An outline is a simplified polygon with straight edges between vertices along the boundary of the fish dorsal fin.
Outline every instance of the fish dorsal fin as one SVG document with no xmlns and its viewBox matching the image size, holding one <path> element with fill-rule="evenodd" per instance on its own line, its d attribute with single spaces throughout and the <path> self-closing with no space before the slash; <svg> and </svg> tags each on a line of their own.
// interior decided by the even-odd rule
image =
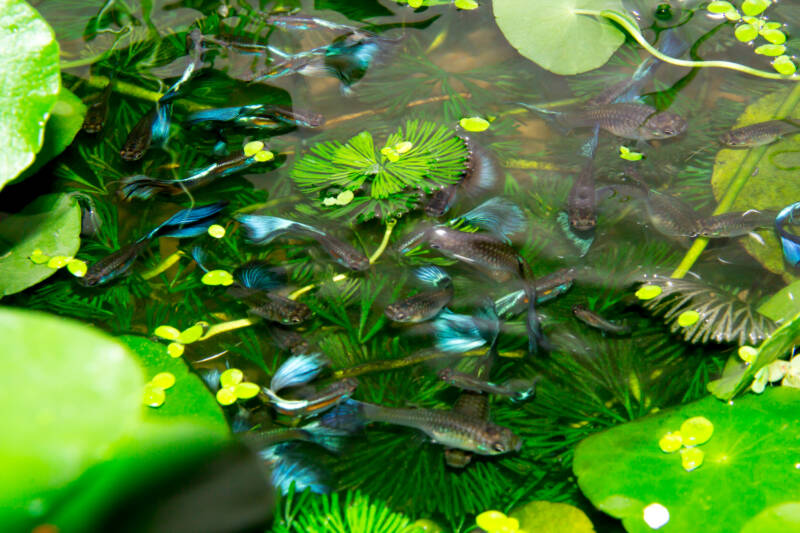
<svg viewBox="0 0 800 533">
<path fill-rule="evenodd" d="M 509 243 L 510 236 L 525 229 L 527 222 L 527 218 L 521 209 L 515 204 L 501 197 L 495 197 L 485 202 L 468 212 L 450 221 L 451 225 L 463 223 L 478 227 Z"/>
</svg>

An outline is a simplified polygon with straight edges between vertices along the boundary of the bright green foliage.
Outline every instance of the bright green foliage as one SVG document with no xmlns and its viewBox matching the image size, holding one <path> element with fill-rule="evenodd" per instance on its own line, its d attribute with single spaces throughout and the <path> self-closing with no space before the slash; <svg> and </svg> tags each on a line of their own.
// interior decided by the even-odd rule
<svg viewBox="0 0 800 533">
<path fill-rule="evenodd" d="M 0 189 L 31 164 L 42 146 L 45 124 L 52 109 L 56 102 L 60 88 L 58 46 L 52 29 L 28 3 L 22 0 L 0 0 L 0 40 L 3 44 L 0 53 L 0 76 L 3 80 L 2 94 L 0 94 L 0 136 L 3 140 L 3 148 L 0 152 Z"/>
<path fill-rule="evenodd" d="M 758 29 L 749 24 L 745 23 L 737 26 L 734 32 L 735 36 L 739 41 L 744 42 L 750 42 L 758 37 Z"/>
<path fill-rule="evenodd" d="M 25 170 L 19 179 L 23 179 L 33 174 L 48 162 L 67 148 L 81 128 L 86 111 L 86 107 L 78 97 L 66 88 L 62 87 L 45 128 L 44 142 L 32 166 Z"/>
<path fill-rule="evenodd" d="M 347 491 L 340 502 L 340 494 L 324 495 L 315 495 L 307 491 L 299 494 L 290 491 L 283 504 L 287 507 L 276 522 L 273 532 L 279 533 L 423 533 L 424 529 L 413 525 L 407 516 L 394 512 L 382 502 L 375 501 L 357 491 Z"/>
<path fill-rule="evenodd" d="M 729 11 L 734 11 L 737 9 L 730 2 L 718 0 L 714 0 L 707 6 L 707 10 L 712 13 L 725 13 Z"/>
<path fill-rule="evenodd" d="M 330 206 L 322 212 L 332 217 L 363 221 L 378 216 L 384 219 L 400 216 L 417 205 L 419 191 L 426 193 L 457 182 L 465 168 L 466 150 L 464 143 L 448 129 L 431 122 L 409 121 L 381 145 L 376 145 L 371 132 L 361 132 L 344 144 L 337 142 L 325 142 L 314 145 L 306 155 L 295 164 L 290 175 L 302 192 L 318 198 L 321 205 L 324 198 L 335 197 L 343 190 L 353 191 L 354 198 L 345 205 Z M 385 149 L 410 141 L 413 147 L 402 153 Z"/>
<path fill-rule="evenodd" d="M 758 309 L 759 313 L 764 315 L 774 321 L 782 321 L 790 319 L 800 312 L 800 281 L 795 281 L 779 291 L 762 304 Z"/>
<path fill-rule="evenodd" d="M 619 0 L 566 0 L 555 2 L 548 0 L 495 0 L 493 4 L 494 15 L 498 25 L 509 42 L 524 56 L 546 69 L 557 74 L 570 75 L 588 71 L 604 65 L 625 39 L 625 34 L 605 19 L 576 12 L 583 10 L 597 12 L 609 10 L 625 13 L 623 6 Z"/>
<path fill-rule="evenodd" d="M 4 308 L 0 312 L 0 336 L 3 340 L 4 370 L 0 376 L 0 385 L 2 389 L 3 437 L 0 441 L 0 521 L 8 531 L 26 529 L 14 527 L 48 511 L 59 490 L 74 480 L 88 467 L 106 458 L 112 447 L 141 418 L 141 395 L 145 380 L 141 370 L 125 348 L 111 338 L 91 328 L 54 316 Z"/>
<path fill-rule="evenodd" d="M 760 15 L 765 9 L 771 5 L 771 0 L 744 0 L 741 7 L 743 12 L 747 15 L 752 16 Z"/>
<path fill-rule="evenodd" d="M 783 387 L 769 390 L 760 396 L 747 396 L 729 404 L 711 397 L 656 415 L 625 424 L 588 438 L 577 446 L 573 468 L 582 491 L 598 508 L 622 520 L 629 532 L 649 532 L 653 530 L 643 521 L 643 508 L 655 502 L 668 508 L 670 518 L 663 531 L 703 531 L 711 533 L 737 531 L 763 511 L 783 502 L 800 489 L 800 479 L 797 475 L 794 435 L 785 428 L 798 424 L 797 403 L 800 399 L 800 391 Z M 686 417 L 703 416 L 714 424 L 714 436 L 702 446 L 704 463 L 688 474 L 682 467 L 680 454 L 666 454 L 659 449 L 658 440 L 666 433 L 679 426 Z M 784 528 L 772 529 L 765 520 L 760 530 L 767 533 L 788 531 Z M 770 483 L 752 483 L 754 473 Z"/>
<path fill-rule="evenodd" d="M 800 197 L 800 183 L 797 179 L 797 173 L 800 168 L 800 154 L 796 147 L 796 138 L 788 134 L 780 140 L 766 147 L 766 151 L 758 163 L 759 172 L 750 176 L 731 207 L 730 211 L 745 211 L 749 209 L 778 210 Z M 788 281 L 795 279 L 795 274 L 785 269 L 782 249 L 773 229 L 766 229 L 758 232 L 765 241 L 765 246 L 750 237 L 744 237 L 738 240 L 750 254 L 770 271 L 781 275 Z M 718 201 L 727 189 L 749 151 L 724 149 L 717 153 L 711 183 L 715 197 Z M 763 97 L 750 104 L 732 127 L 737 128 L 751 124 L 784 117 L 776 117 L 775 113 L 788 94 L 788 90 L 780 90 Z M 800 118 L 800 107 L 798 107 L 787 118 Z"/>
<path fill-rule="evenodd" d="M 757 47 L 754 51 L 756 54 L 770 56 L 772 57 L 782 55 L 786 51 L 786 47 L 782 45 L 772 44 L 765 44 Z"/>
<path fill-rule="evenodd" d="M 0 296 L 14 294 L 40 282 L 58 272 L 46 264 L 35 264 L 29 257 L 38 249 L 48 256 L 73 256 L 80 246 L 81 210 L 74 195 L 54 194 L 40 197 L 21 212 L 5 219 L 0 224 Z"/>
<path fill-rule="evenodd" d="M 552 533 L 594 533 L 595 530 L 590 520 L 582 510 L 569 504 L 544 501 L 534 501 L 516 508 L 509 513 L 510 517 L 518 519 L 521 529 L 527 532 Z"/>
<path fill-rule="evenodd" d="M 791 75 L 795 73 L 798 68 L 788 55 L 781 55 L 774 60 L 772 64 L 776 71 L 782 74 L 787 75 Z"/>
</svg>

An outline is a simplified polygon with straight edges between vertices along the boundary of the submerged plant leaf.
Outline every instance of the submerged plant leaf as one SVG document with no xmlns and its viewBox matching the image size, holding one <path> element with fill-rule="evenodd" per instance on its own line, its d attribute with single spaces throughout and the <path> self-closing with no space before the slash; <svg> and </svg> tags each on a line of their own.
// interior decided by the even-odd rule
<svg viewBox="0 0 800 533">
<path fill-rule="evenodd" d="M 56 102 L 60 87 L 59 64 L 59 49 L 53 31 L 41 16 L 24 0 L 0 0 L 0 42 L 4 43 L 0 51 L 0 76 L 3 80 L 2 94 L 0 94 L 0 136 L 3 140 L 3 147 L 0 151 L 0 189 L 32 163 L 35 155 L 42 147 L 45 125 L 52 108 Z"/>
<path fill-rule="evenodd" d="M 78 251 L 80 244 L 81 210 L 75 197 L 68 194 L 54 194 L 40 197 L 21 212 L 11 216 L 0 222 L 0 297 L 16 293 L 36 284 L 58 272 L 46 264 L 37 264 L 30 258 L 37 249 L 48 256 L 62 256 L 71 257 Z"/>
<path fill-rule="evenodd" d="M 574 506 L 565 503 L 544 501 L 534 501 L 518 507 L 509 513 L 509 517 L 518 519 L 521 530 L 533 532 L 548 533 L 594 533 L 595 530 L 590 520 L 582 510 Z"/>
<path fill-rule="evenodd" d="M 782 289 L 776 293 L 761 305 L 757 310 L 762 314 L 779 323 L 792 318 L 800 312 L 800 281 L 796 281 Z"/>
<path fill-rule="evenodd" d="M 758 312 L 756 308 L 739 299 L 737 295 L 701 282 L 685 279 L 677 279 L 657 277 L 648 280 L 648 285 L 661 287 L 662 292 L 642 305 L 668 321 L 672 332 L 682 331 L 685 340 L 693 343 L 720 342 L 735 342 L 739 344 L 755 344 L 767 337 L 776 327 L 773 321 Z M 694 311 L 699 315 L 697 321 L 689 321 L 686 312 Z"/>
<path fill-rule="evenodd" d="M 144 377 L 134 359 L 123 346 L 95 329 L 58 317 L 40 313 L 2 308 L 0 312 L 0 335 L 3 339 L 4 371 L 0 376 L 2 384 L 3 437 L 0 441 L 0 519 L 6 530 L 31 530 L 13 525 L 16 520 L 36 520 L 31 511 L 41 514 L 47 512 L 57 492 L 75 479 L 88 467 L 106 458 L 111 448 L 140 417 Z"/>
<path fill-rule="evenodd" d="M 390 135 L 379 150 L 370 132 L 364 130 L 344 144 L 335 141 L 316 144 L 295 165 L 290 175 L 301 191 L 319 200 L 322 205 L 325 198 L 337 197 L 348 192 L 353 195 L 348 202 L 327 202 L 323 213 L 331 217 L 362 221 L 378 216 L 384 218 L 400 216 L 416 205 L 420 192 L 427 193 L 457 182 L 464 170 L 466 157 L 466 149 L 463 142 L 448 129 L 433 122 L 409 121 L 395 133 Z M 400 152 L 390 147 L 401 146 Z"/>
<path fill-rule="evenodd" d="M 669 520 L 663 531 L 682 531 L 701 530 L 710 533 L 736 531 L 764 511 L 783 503 L 800 489 L 800 479 L 797 475 L 794 433 L 785 429 L 797 423 L 797 403 L 800 399 L 800 390 L 776 386 L 760 396 L 747 396 L 729 404 L 710 397 L 661 414 L 630 422 L 585 439 L 577 447 L 573 466 L 580 488 L 593 504 L 610 515 L 622 519 L 627 532 L 652 532 L 644 520 L 644 508 L 654 503 L 662 504 L 669 511 Z M 680 427 L 683 421 L 693 416 L 703 416 L 712 422 L 715 430 L 711 440 L 697 448 L 704 452 L 704 463 L 691 473 L 682 468 L 680 455 L 663 453 L 657 443 L 663 435 Z M 752 484 L 754 472 L 770 483 Z M 765 528 L 756 530 L 775 533 L 790 530 Z M 746 486 L 747 497 L 741 496 Z"/>
<path fill-rule="evenodd" d="M 750 176 L 731 207 L 729 211 L 745 211 L 749 209 L 770 210 L 779 210 L 800 197 L 800 181 L 796 178 L 800 167 L 800 149 L 794 136 L 788 135 L 769 146 L 758 164 L 758 172 Z M 749 237 L 743 237 L 738 240 L 749 254 L 770 271 L 782 275 L 786 281 L 796 280 L 796 272 L 790 267 L 785 266 L 782 249 L 773 227 L 758 231 L 764 243 Z M 719 151 L 716 157 L 711 183 L 715 198 L 719 201 L 747 155 L 749 150 L 724 149 Z M 780 90 L 762 97 L 746 108 L 732 128 L 739 128 L 747 125 L 774 119 L 777 110 L 788 95 L 788 90 Z M 789 118 L 800 119 L 800 107 L 796 107 Z"/>
<path fill-rule="evenodd" d="M 572 75 L 588 71 L 604 65 L 625 39 L 625 34 L 605 19 L 576 13 L 577 10 L 599 11 L 610 10 L 625 13 L 622 3 L 618 0 L 494 0 L 493 7 L 496 22 L 507 39 L 521 54 L 549 71 L 563 75 Z"/>
</svg>

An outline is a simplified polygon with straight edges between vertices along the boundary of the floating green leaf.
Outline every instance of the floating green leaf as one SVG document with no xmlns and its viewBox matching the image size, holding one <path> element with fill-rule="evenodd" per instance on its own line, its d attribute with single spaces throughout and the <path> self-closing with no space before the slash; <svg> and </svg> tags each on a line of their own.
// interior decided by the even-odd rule
<svg viewBox="0 0 800 533">
<path fill-rule="evenodd" d="M 789 56 L 785 55 L 781 55 L 775 59 L 772 63 L 774 69 L 781 74 L 786 75 L 791 75 L 795 73 L 797 69 L 796 65 Z"/>
<path fill-rule="evenodd" d="M 758 163 L 758 172 L 750 175 L 730 208 L 730 211 L 745 211 L 749 209 L 772 210 L 779 210 L 795 199 L 800 197 L 800 183 L 797 179 L 797 173 L 800 168 L 800 150 L 792 136 L 787 136 L 766 147 L 766 151 Z M 773 228 L 757 232 L 763 238 L 764 244 L 750 237 L 742 237 L 738 241 L 748 252 L 770 271 L 783 275 L 784 279 L 790 282 L 795 279 L 795 274 L 785 269 L 782 250 Z M 748 150 L 723 149 L 717 153 L 711 183 L 715 198 L 719 201 L 727 189 L 748 154 Z M 789 94 L 789 90 L 779 90 L 757 100 L 747 108 L 732 127 L 737 128 L 756 123 L 774 119 L 777 111 Z M 787 118 L 800 118 L 800 107 L 797 107 Z"/>
<path fill-rule="evenodd" d="M 544 501 L 534 501 L 516 508 L 509 513 L 509 517 L 516 518 L 519 522 L 520 530 L 542 533 L 594 533 L 595 530 L 590 520 L 582 510 L 569 504 Z"/>
<path fill-rule="evenodd" d="M 753 26 L 749 24 L 745 23 L 737 26 L 734 32 L 736 39 L 742 42 L 750 42 L 758 37 L 758 29 Z"/>
<path fill-rule="evenodd" d="M 785 502 L 765 509 L 745 524 L 740 533 L 752 533 L 800 531 L 800 502 Z"/>
<path fill-rule="evenodd" d="M 775 45 L 780 45 L 786 42 L 786 35 L 781 31 L 777 29 L 764 28 L 759 32 L 762 37 L 771 43 Z"/>
<path fill-rule="evenodd" d="M 56 492 L 77 478 L 86 468 L 106 458 L 111 448 L 140 419 L 142 389 L 145 382 L 141 369 L 122 345 L 94 329 L 59 317 L 38 313 L 0 308 L 0 336 L 3 340 L 4 370 L 0 376 L 2 390 L 3 434 L 0 445 L 0 521 L 8 531 L 26 529 L 13 527 L 16 520 L 31 520 L 47 511 Z"/>
<path fill-rule="evenodd" d="M 21 212 L 0 222 L 0 296 L 14 294 L 40 282 L 58 272 L 44 264 L 37 264 L 29 258 L 38 249 L 48 256 L 72 256 L 78 251 L 80 244 L 81 210 L 74 196 L 66 194 L 41 196 Z"/>
<path fill-rule="evenodd" d="M 754 51 L 756 54 L 770 56 L 772 57 L 781 55 L 786 51 L 786 47 L 782 45 L 770 44 L 766 44 L 757 47 Z"/>
<path fill-rule="evenodd" d="M 0 136 L 3 140 L 3 148 L 0 152 L 0 189 L 31 164 L 35 155 L 42 147 L 45 125 L 58 96 L 60 86 L 58 45 L 53 31 L 41 16 L 24 0 L 0 0 L 0 42 L 4 43 L 0 50 L 0 71 L 3 81 L 2 94 L 0 98 Z"/>
<path fill-rule="evenodd" d="M 771 0 L 744 0 L 741 7 L 743 12 L 747 15 L 752 16 L 756 16 L 762 13 L 768 7 L 771 5 Z"/>
<path fill-rule="evenodd" d="M 712 13 L 720 14 L 725 13 L 729 11 L 736 11 L 736 8 L 730 3 L 726 1 L 721 1 L 717 0 L 712 2 L 707 6 L 707 10 Z"/>
<path fill-rule="evenodd" d="M 753 518 L 776 505 L 785 503 L 788 496 L 800 490 L 800 478 L 797 473 L 794 434 L 786 429 L 800 423 L 797 406 L 800 401 L 800 391 L 786 387 L 771 388 L 760 396 L 747 396 L 730 404 L 711 397 L 664 413 L 624 424 L 588 438 L 579 444 L 576 450 L 573 468 L 583 493 L 600 509 L 622 520 L 629 532 L 649 532 L 653 530 L 644 521 L 644 509 L 653 502 L 663 505 L 669 511 L 669 520 L 662 531 L 703 531 L 708 533 L 738 531 Z M 703 416 L 714 424 L 714 436 L 700 448 L 704 454 L 703 465 L 688 473 L 682 468 L 680 454 L 665 454 L 658 446 L 659 438 L 678 427 L 687 417 Z M 752 484 L 753 472 L 770 483 Z M 774 529 L 766 527 L 759 532 L 785 532 L 785 528 Z M 741 498 L 743 487 L 747 487 L 747 497 Z"/>
<path fill-rule="evenodd" d="M 350 201 L 329 201 L 324 204 L 330 207 L 322 212 L 334 218 L 346 217 L 351 220 L 364 221 L 376 216 L 384 218 L 399 217 L 417 204 L 420 190 L 426 193 L 457 182 L 463 173 L 467 154 L 464 144 L 451 130 L 432 122 L 409 121 L 382 144 L 384 149 L 378 150 L 371 133 L 364 131 L 352 138 L 344 145 L 338 142 L 325 142 L 314 145 L 295 165 L 291 173 L 292 178 L 302 192 L 318 197 L 320 205 L 327 198 L 340 198 Z M 352 199 L 345 191 L 353 192 Z"/>
<path fill-rule="evenodd" d="M 45 128 L 44 142 L 34 162 L 17 180 L 24 179 L 33 174 L 53 158 L 59 154 L 69 146 L 76 135 L 80 131 L 86 111 L 86 107 L 78 97 L 66 88 L 62 87 Z"/>
<path fill-rule="evenodd" d="M 621 13 L 626 13 L 620 0 L 564 0 L 555 2 L 551 0 L 495 0 L 492 5 L 496 22 L 511 45 L 524 56 L 546 69 L 557 74 L 570 75 L 588 71 L 602 66 L 625 40 L 625 34 L 606 20 L 583 12 L 599 12 L 605 10 L 611 10 Z"/>
</svg>

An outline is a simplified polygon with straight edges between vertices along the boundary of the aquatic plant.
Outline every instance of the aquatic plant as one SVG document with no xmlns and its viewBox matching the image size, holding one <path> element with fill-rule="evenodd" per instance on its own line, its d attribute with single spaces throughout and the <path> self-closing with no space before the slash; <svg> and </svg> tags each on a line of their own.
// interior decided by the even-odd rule
<svg viewBox="0 0 800 533">
<path fill-rule="evenodd" d="M 343 144 L 338 142 L 324 142 L 311 147 L 308 154 L 299 159 L 292 170 L 291 175 L 298 188 L 321 205 L 317 210 L 332 218 L 344 218 L 350 221 L 362 222 L 378 216 L 383 220 L 400 217 L 418 205 L 421 196 L 443 187 L 456 183 L 465 169 L 466 151 L 464 144 L 449 129 L 431 122 L 409 121 L 386 139 L 384 147 L 378 148 L 370 132 L 364 131 Z"/>
</svg>

